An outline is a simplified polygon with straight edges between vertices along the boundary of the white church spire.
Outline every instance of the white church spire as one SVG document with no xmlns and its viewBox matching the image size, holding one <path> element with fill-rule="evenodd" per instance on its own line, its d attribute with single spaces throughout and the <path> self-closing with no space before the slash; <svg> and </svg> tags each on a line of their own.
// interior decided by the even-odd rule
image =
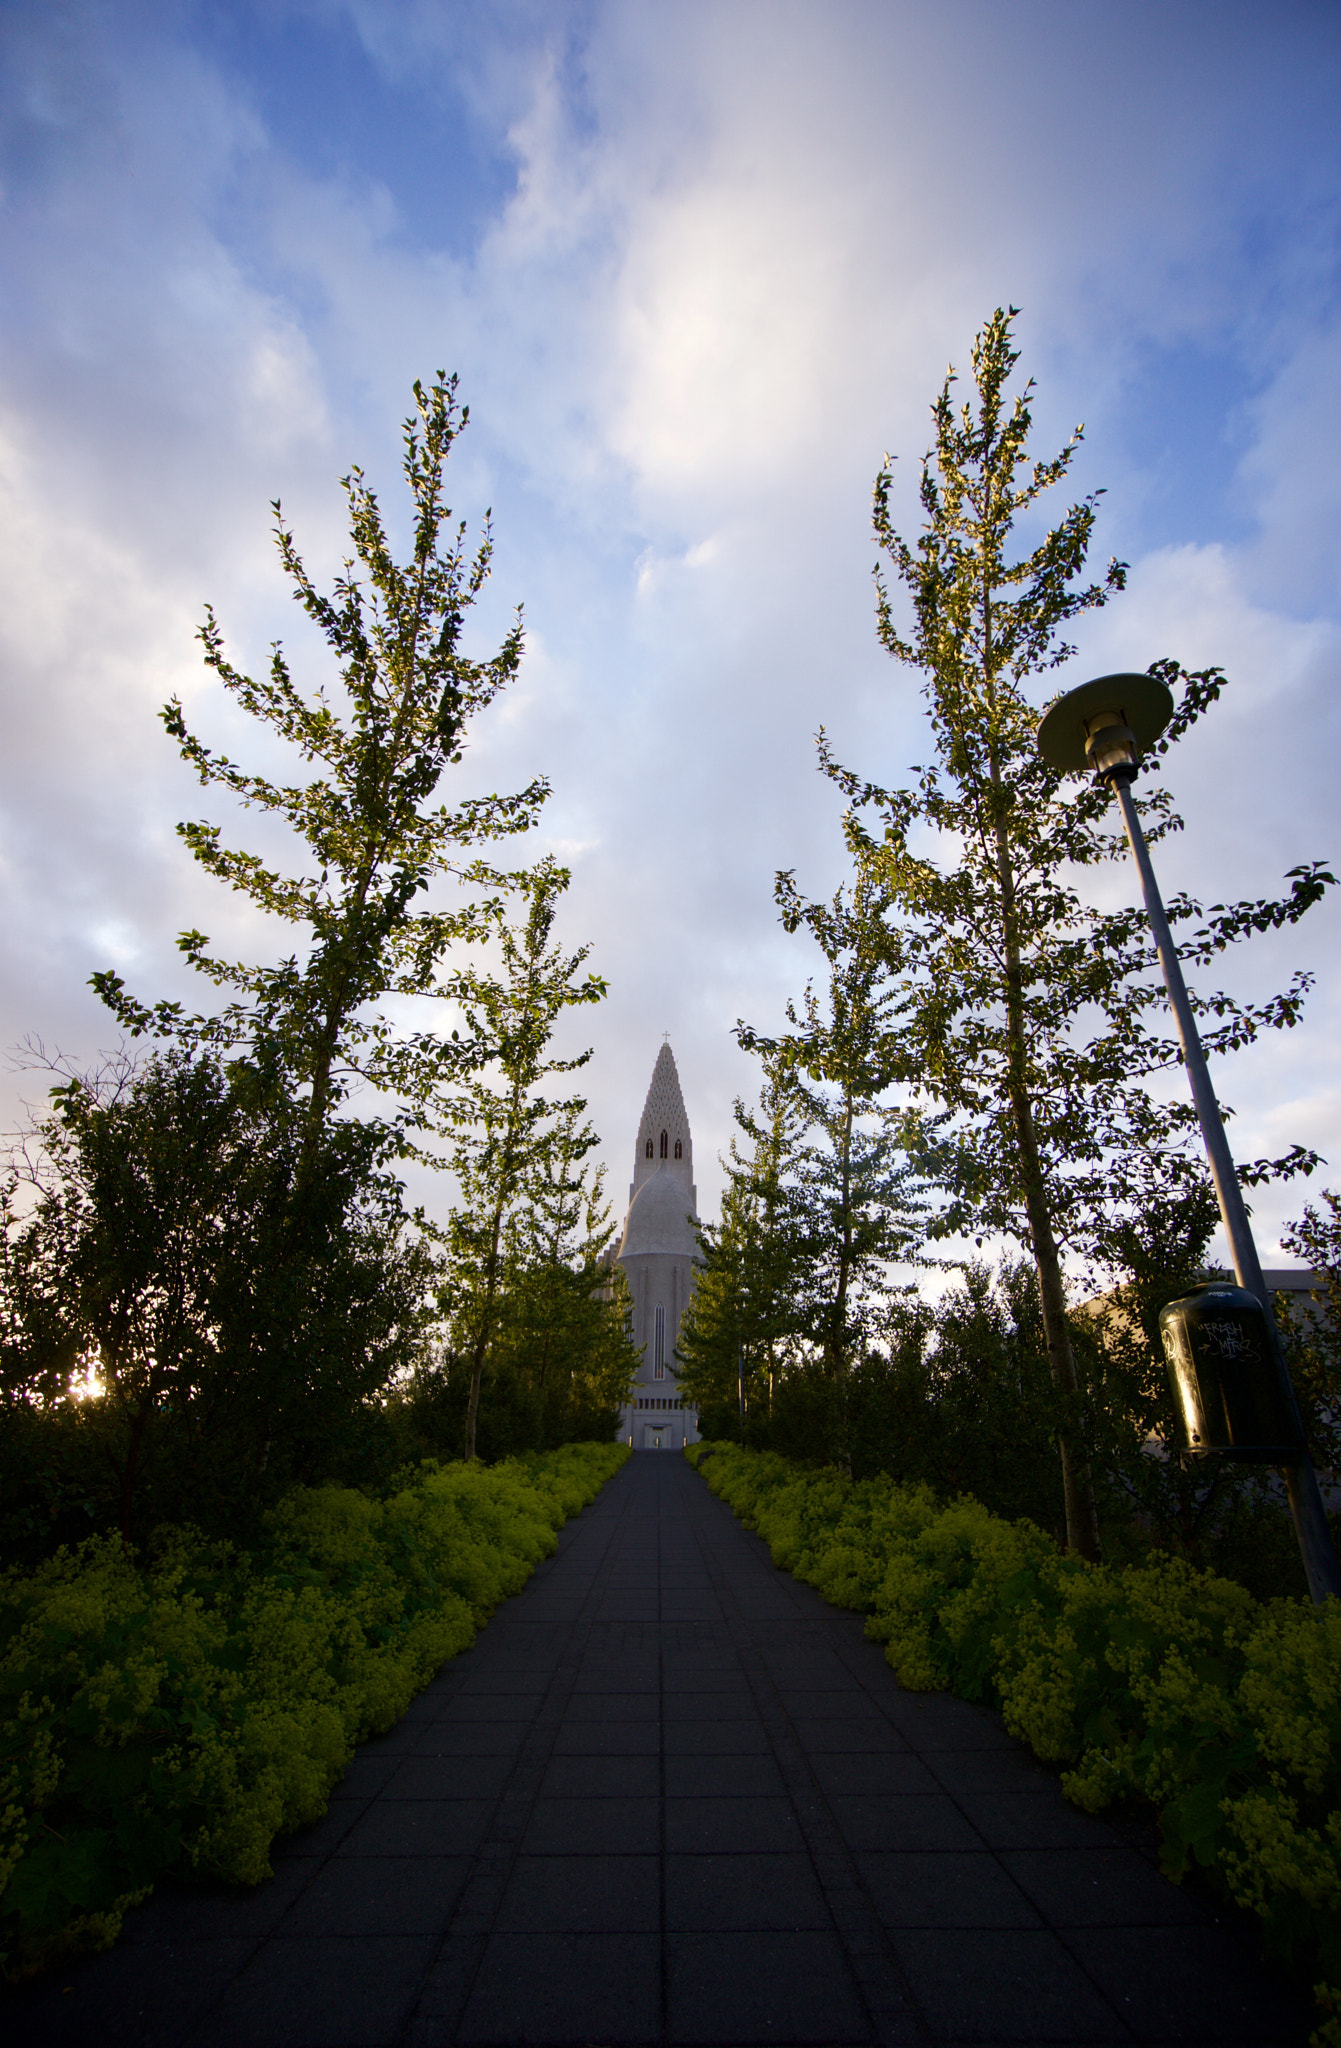
<svg viewBox="0 0 1341 2048">
<path fill-rule="evenodd" d="M 692 1139 L 675 1061 L 667 1036 L 658 1053 L 639 1127 L 635 1148 L 634 1175 L 630 1190 L 630 1201 L 646 1180 L 664 1167 L 670 1177 L 683 1185 L 689 1197 L 688 1207 L 696 1207 L 692 1160 Z"/>
<path fill-rule="evenodd" d="M 620 1436 L 637 1449 L 679 1448 L 697 1438 L 697 1414 L 679 1389 L 676 1345 L 681 1319 L 693 1292 L 699 1260 L 691 1134 L 668 1033 L 657 1055 L 635 1145 L 634 1175 L 629 1207 L 617 1256 L 629 1288 L 630 1334 L 640 1360 L 621 1413 Z"/>
</svg>

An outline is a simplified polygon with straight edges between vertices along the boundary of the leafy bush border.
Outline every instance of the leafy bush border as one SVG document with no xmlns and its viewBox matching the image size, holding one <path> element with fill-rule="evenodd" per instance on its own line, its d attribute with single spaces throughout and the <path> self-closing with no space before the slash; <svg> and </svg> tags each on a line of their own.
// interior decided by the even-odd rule
<svg viewBox="0 0 1341 2048">
<path fill-rule="evenodd" d="M 1095 1566 L 1061 1552 L 1050 1537 L 1029 1521 L 1004 1521 L 967 1496 L 945 1504 L 927 1488 L 880 1479 L 859 1482 L 719 1441 L 686 1452 L 715 1493 L 766 1539 L 774 1560 L 837 1605 L 863 1611 L 901 1682 L 913 1690 L 943 1689 L 999 1707 L 1009 1731 L 1061 1772 L 1065 1796 L 1092 1813 L 1123 1799 L 1146 1800 L 1159 1814 L 1164 1872 L 1176 1882 L 1198 1865 L 1227 1897 L 1257 1916 L 1268 1957 L 1341 1983 L 1341 1605 L 1282 1598 L 1263 1603 L 1234 1583 L 1155 1551 L 1140 1566 Z M 1341 2020 L 1333 2018 L 1314 2040 L 1341 2048 Z M 1341 2010 L 1341 1995 L 1320 1986 L 1317 1993 L 1327 2011 Z"/>
<path fill-rule="evenodd" d="M 243 1551 L 180 1528 L 162 1532 L 150 1557 L 140 1559 L 117 1538 L 95 1538 L 57 1554 L 32 1573 L 0 1577 L 0 1969 L 14 1982 L 78 1950 L 110 1946 L 126 1911 L 171 1872 L 252 1886 L 269 1875 L 273 1839 L 320 1817 L 358 1742 L 390 1727 L 445 1660 L 469 1645 L 486 1617 L 555 1549 L 558 1528 L 588 1502 L 629 1456 L 627 1445 L 584 1443 L 487 1467 L 426 1461 L 384 1498 L 337 1486 L 295 1489 L 265 1518 L 255 1546 Z"/>
</svg>

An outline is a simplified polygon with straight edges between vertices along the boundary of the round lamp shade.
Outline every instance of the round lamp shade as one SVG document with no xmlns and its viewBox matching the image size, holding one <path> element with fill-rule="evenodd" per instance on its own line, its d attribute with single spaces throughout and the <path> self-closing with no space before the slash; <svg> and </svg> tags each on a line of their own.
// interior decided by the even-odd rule
<svg viewBox="0 0 1341 2048">
<path fill-rule="evenodd" d="M 1173 714 L 1173 695 L 1162 681 L 1145 673 L 1118 673 L 1094 679 L 1067 692 L 1048 708 L 1040 723 L 1037 736 L 1040 751 L 1049 765 L 1064 773 L 1087 773 L 1090 765 L 1086 757 L 1087 722 L 1105 710 L 1117 714 L 1118 722 L 1128 727 L 1143 752 L 1165 728 Z"/>
</svg>

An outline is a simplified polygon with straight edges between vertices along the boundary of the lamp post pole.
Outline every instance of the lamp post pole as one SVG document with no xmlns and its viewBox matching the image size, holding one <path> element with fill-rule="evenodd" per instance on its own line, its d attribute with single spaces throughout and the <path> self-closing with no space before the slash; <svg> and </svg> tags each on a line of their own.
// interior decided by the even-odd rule
<svg viewBox="0 0 1341 2048">
<path fill-rule="evenodd" d="M 1200 1124 L 1212 1178 L 1238 1284 L 1260 1301 L 1268 1318 L 1277 1367 L 1301 1443 L 1305 1441 L 1303 1425 L 1242 1194 L 1175 947 L 1131 789 L 1134 770 L 1117 769 L 1109 774 L 1122 814 L 1128 842 L 1141 879 L 1142 890 Z M 1320 1603 L 1330 1595 L 1341 1596 L 1341 1574 L 1320 1488 L 1311 1459 L 1306 1451 L 1294 1462 L 1281 1467 L 1312 1599 Z"/>
<path fill-rule="evenodd" d="M 1038 734 L 1041 752 L 1057 768 L 1093 770 L 1114 789 L 1136 867 L 1205 1145 L 1212 1178 L 1238 1284 L 1259 1301 L 1266 1316 L 1277 1373 L 1302 1447 L 1297 1458 L 1281 1468 L 1311 1597 L 1319 1605 L 1330 1596 L 1341 1597 L 1341 1571 L 1274 1314 L 1181 967 L 1132 792 L 1141 748 L 1159 735 L 1172 712 L 1172 699 L 1164 685 L 1148 675 L 1115 675 L 1078 687 L 1051 707 Z"/>
</svg>

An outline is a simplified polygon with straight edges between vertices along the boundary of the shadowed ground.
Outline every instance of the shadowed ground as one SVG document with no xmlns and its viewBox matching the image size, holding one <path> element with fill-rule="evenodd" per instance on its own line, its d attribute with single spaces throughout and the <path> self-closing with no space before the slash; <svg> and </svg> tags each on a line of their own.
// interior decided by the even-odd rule
<svg viewBox="0 0 1341 2048">
<path fill-rule="evenodd" d="M 249 1897 L 162 1896 L 131 1918 L 119 1948 L 5 2001 L 15 2043 L 135 2044 L 144 2048 L 422 2048 L 441 2043 L 1234 2043 L 1303 2043 L 1309 2028 L 1302 2002 L 1137 1849 L 1065 1803 L 1055 1778 L 1005 1735 L 998 1717 L 947 1696 L 905 1693 L 860 1625 L 782 1573 L 680 1457 L 640 1453 L 561 1534 L 558 1553 L 422 1695 L 390 1735 L 363 1745 L 322 1822 L 277 1850 L 274 1880 Z"/>
</svg>

